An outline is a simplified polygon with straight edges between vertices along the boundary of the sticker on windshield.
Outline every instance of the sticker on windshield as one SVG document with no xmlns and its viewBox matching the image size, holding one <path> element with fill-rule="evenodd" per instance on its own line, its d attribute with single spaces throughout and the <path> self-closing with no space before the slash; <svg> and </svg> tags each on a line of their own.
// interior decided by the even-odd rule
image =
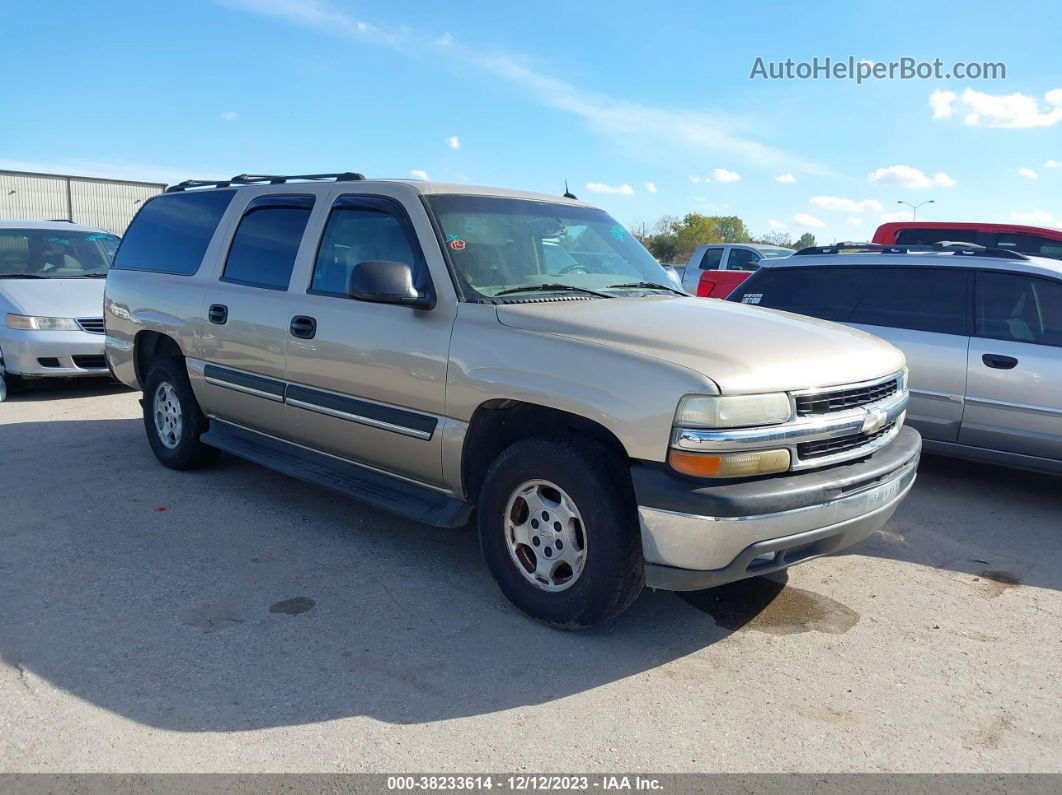
<svg viewBox="0 0 1062 795">
<path fill-rule="evenodd" d="M 752 304 L 760 304 L 763 294 L 759 293 L 751 293 L 749 294 L 745 294 L 741 299 L 741 303 Z"/>
<path fill-rule="evenodd" d="M 466 247 L 466 241 L 459 238 L 455 238 L 450 240 L 449 244 L 451 249 L 457 251 L 464 250 Z"/>
<path fill-rule="evenodd" d="M 618 241 L 622 241 L 624 238 L 625 231 L 621 224 L 615 224 L 611 229 L 611 236 Z"/>
</svg>

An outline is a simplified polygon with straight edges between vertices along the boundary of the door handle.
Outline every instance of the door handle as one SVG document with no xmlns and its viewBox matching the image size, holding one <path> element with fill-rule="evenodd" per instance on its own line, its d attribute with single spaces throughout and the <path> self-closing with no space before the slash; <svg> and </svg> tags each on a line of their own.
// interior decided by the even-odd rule
<svg viewBox="0 0 1062 795">
<path fill-rule="evenodd" d="M 986 353 L 982 355 L 982 360 L 985 365 L 991 368 L 1008 370 L 1014 368 L 1018 363 L 1018 359 L 1010 356 Z"/>
<path fill-rule="evenodd" d="M 218 324 L 224 324 L 227 322 L 228 310 L 226 305 L 214 304 L 209 307 L 208 314 L 208 318 L 211 323 Z"/>
<path fill-rule="evenodd" d="M 292 318 L 289 329 L 292 336 L 305 339 L 311 339 L 315 337 L 317 327 L 317 323 L 314 318 L 307 316 L 296 316 Z"/>
</svg>

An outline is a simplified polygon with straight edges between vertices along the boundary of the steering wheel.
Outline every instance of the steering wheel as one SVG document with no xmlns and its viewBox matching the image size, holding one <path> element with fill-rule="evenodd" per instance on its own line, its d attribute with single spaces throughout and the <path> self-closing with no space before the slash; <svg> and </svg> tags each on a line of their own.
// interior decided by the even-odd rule
<svg viewBox="0 0 1062 795">
<path fill-rule="evenodd" d="M 576 262 L 566 267 L 559 271 L 558 275 L 564 275 L 576 273 L 583 274 L 588 274 L 589 270 L 583 264 Z"/>
</svg>

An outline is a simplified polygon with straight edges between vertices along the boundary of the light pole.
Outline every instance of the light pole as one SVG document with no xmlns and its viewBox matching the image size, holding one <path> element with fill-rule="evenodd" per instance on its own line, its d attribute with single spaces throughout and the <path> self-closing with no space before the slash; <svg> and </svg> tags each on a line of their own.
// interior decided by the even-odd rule
<svg viewBox="0 0 1062 795">
<path fill-rule="evenodd" d="M 904 204 L 912 208 L 912 221 L 916 221 L 917 217 L 917 209 L 922 206 L 926 204 L 930 204 L 935 203 L 934 200 L 930 200 L 924 201 L 918 204 L 913 204 L 909 202 L 902 200 L 898 200 L 898 204 Z"/>
</svg>

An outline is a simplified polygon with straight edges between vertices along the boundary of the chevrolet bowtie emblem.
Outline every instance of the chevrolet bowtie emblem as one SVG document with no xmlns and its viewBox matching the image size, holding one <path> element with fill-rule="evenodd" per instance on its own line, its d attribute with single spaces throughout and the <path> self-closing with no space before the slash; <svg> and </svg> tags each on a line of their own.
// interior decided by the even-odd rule
<svg viewBox="0 0 1062 795">
<path fill-rule="evenodd" d="M 887 414 L 885 410 L 881 409 L 868 409 L 862 425 L 862 432 L 866 434 L 874 433 L 879 430 L 886 424 L 887 418 Z"/>
</svg>

